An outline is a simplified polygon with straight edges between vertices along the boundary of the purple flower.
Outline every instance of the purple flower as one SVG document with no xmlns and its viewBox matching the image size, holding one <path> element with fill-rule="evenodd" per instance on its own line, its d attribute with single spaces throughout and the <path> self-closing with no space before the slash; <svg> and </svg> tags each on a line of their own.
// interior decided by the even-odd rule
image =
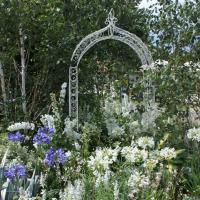
<svg viewBox="0 0 200 200">
<path fill-rule="evenodd" d="M 11 182 L 15 176 L 21 177 L 25 176 L 25 169 L 24 165 L 19 164 L 15 164 L 14 162 L 14 164 L 9 167 L 9 168 L 4 171 L 4 176 L 10 180 Z"/>
<path fill-rule="evenodd" d="M 56 156 L 60 164 L 61 163 L 63 165 L 66 159 L 66 155 L 64 151 L 60 148 L 56 151 Z"/>
<path fill-rule="evenodd" d="M 55 152 L 56 152 L 54 148 L 52 147 L 46 152 L 44 161 L 46 165 L 47 163 L 48 166 L 52 166 L 54 164 L 54 160 Z"/>
<path fill-rule="evenodd" d="M 13 132 L 8 133 L 8 140 L 14 142 L 19 142 L 23 141 L 24 137 L 19 131 L 15 132 L 17 133 Z"/>
<path fill-rule="evenodd" d="M 64 151 L 60 148 L 57 150 L 56 150 L 52 147 L 46 152 L 45 156 L 44 163 L 50 167 L 55 163 L 57 162 L 58 163 L 63 165 L 66 159 L 66 156 Z"/>
<path fill-rule="evenodd" d="M 40 127 L 42 128 L 39 128 L 37 133 L 34 135 L 33 139 L 33 143 L 40 144 L 49 144 L 51 139 L 51 135 L 52 136 L 54 132 L 53 128 L 44 127 Z"/>
</svg>

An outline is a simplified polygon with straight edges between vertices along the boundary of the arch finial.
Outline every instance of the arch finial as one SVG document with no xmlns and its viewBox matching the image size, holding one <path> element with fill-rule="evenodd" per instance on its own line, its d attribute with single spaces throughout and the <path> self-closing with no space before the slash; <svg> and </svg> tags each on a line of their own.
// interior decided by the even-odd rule
<svg viewBox="0 0 200 200">
<path fill-rule="evenodd" d="M 107 18 L 105 22 L 106 25 L 110 25 L 115 26 L 115 24 L 118 20 L 115 16 L 114 9 L 112 8 L 109 13 Z"/>
</svg>

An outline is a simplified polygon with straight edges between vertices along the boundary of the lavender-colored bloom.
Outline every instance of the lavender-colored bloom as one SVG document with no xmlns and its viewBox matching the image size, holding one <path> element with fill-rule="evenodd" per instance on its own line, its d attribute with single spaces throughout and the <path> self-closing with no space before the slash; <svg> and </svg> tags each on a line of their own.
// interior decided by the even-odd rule
<svg viewBox="0 0 200 200">
<path fill-rule="evenodd" d="M 56 151 L 56 156 L 59 162 L 59 163 L 64 164 L 65 160 L 66 160 L 66 156 L 64 151 L 60 148 Z"/>
<path fill-rule="evenodd" d="M 55 129 L 46 127 L 42 127 L 40 128 L 39 128 L 37 133 L 34 135 L 33 139 L 33 143 L 40 144 L 49 144 L 51 139 L 52 134 L 53 136 L 54 130 Z"/>
<path fill-rule="evenodd" d="M 14 162 L 14 164 L 9 167 L 9 168 L 5 170 L 4 175 L 4 176 L 10 180 L 11 182 L 15 176 L 21 177 L 25 176 L 25 169 L 24 165 L 19 164 L 15 164 Z"/>
<path fill-rule="evenodd" d="M 46 152 L 45 156 L 44 163 L 50 167 L 56 162 L 58 162 L 58 163 L 63 165 L 66 159 L 66 156 L 64 151 L 60 148 L 57 150 L 56 150 L 52 147 Z"/>
<path fill-rule="evenodd" d="M 45 156 L 44 163 L 48 165 L 48 166 L 52 166 L 54 163 L 54 159 L 56 151 L 52 146 L 46 153 Z"/>
<path fill-rule="evenodd" d="M 15 142 L 19 142 L 23 141 L 24 137 L 19 131 L 15 132 L 17 133 L 13 132 L 8 133 L 8 137 L 7 137 L 9 141 Z"/>
<path fill-rule="evenodd" d="M 40 144 L 49 144 L 50 142 L 50 137 L 46 134 L 42 132 L 36 132 L 38 133 L 34 135 L 33 139 L 33 143 Z"/>
</svg>

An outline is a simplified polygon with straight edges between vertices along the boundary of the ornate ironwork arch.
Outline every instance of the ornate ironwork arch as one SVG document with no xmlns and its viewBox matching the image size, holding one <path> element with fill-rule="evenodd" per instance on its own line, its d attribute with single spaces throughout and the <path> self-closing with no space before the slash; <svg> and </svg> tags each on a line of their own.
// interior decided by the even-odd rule
<svg viewBox="0 0 200 200">
<path fill-rule="evenodd" d="M 117 18 L 115 18 L 113 9 L 111 9 L 106 20 L 106 27 L 92 33 L 87 36 L 81 40 L 81 41 L 76 47 L 71 58 L 71 66 L 69 69 L 69 116 L 72 118 L 77 118 L 78 120 L 78 66 L 82 58 L 87 51 L 93 46 L 97 43 L 102 42 L 100 41 L 111 39 L 123 42 L 124 43 L 131 47 L 135 53 L 136 53 L 140 60 L 142 65 L 150 65 L 153 61 L 152 57 L 148 49 L 141 39 L 134 34 L 131 33 L 115 26 L 116 22 L 117 22 Z"/>
</svg>

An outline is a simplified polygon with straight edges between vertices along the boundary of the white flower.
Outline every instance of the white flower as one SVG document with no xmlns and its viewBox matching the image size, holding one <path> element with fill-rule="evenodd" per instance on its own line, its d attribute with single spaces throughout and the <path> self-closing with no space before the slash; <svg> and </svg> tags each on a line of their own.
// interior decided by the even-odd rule
<svg viewBox="0 0 200 200">
<path fill-rule="evenodd" d="M 139 124 L 138 120 L 134 121 L 133 121 L 129 123 L 129 127 L 130 131 L 134 131 L 139 128 Z"/>
<path fill-rule="evenodd" d="M 117 123 L 116 119 L 112 117 L 111 117 L 109 118 L 108 118 L 105 120 L 107 129 L 108 129 L 108 135 L 114 138 L 120 136 L 124 134 L 125 132 L 124 128 L 119 126 Z"/>
<path fill-rule="evenodd" d="M 147 188 L 150 184 L 150 181 L 148 177 L 139 173 L 137 170 L 134 170 L 134 171 L 128 180 L 128 185 L 131 191 L 131 193 L 136 193 L 141 189 Z"/>
<path fill-rule="evenodd" d="M 55 131 L 55 124 L 54 124 L 55 122 L 54 117 L 52 115 L 44 114 L 46 115 L 42 115 L 40 119 L 40 120 L 44 126 L 46 126 L 50 128 L 53 128 Z"/>
<path fill-rule="evenodd" d="M 157 103 L 153 102 L 152 101 L 148 107 L 147 107 L 145 112 L 142 114 L 142 118 L 141 123 L 144 129 L 148 129 L 151 125 L 151 127 L 155 126 L 155 121 L 161 114 L 164 110 L 163 108 L 159 108 Z"/>
<path fill-rule="evenodd" d="M 15 131 L 23 129 L 26 130 L 30 130 L 28 129 L 33 130 L 34 130 L 35 126 L 33 123 L 25 122 L 18 122 L 20 123 L 16 123 L 12 125 L 11 125 L 6 129 L 10 131 Z"/>
<path fill-rule="evenodd" d="M 112 172 L 110 170 L 106 170 L 103 174 L 101 173 L 96 172 L 95 175 L 96 178 L 95 185 L 96 188 L 100 186 L 101 183 L 105 184 L 103 185 L 108 185 L 110 177 L 111 177 Z"/>
<path fill-rule="evenodd" d="M 144 162 L 143 167 L 150 170 L 151 170 L 155 168 L 158 163 L 158 160 L 156 159 L 148 159 Z"/>
<path fill-rule="evenodd" d="M 114 188 L 113 192 L 114 200 L 119 200 L 119 188 L 118 181 L 115 181 L 114 184 Z"/>
<path fill-rule="evenodd" d="M 75 131 L 77 125 L 77 121 L 76 119 L 72 120 L 71 120 L 68 118 L 66 118 L 65 121 L 65 127 L 63 133 L 64 134 L 66 134 L 68 138 L 75 140 L 78 140 L 80 138 L 80 134 L 79 133 Z"/>
<path fill-rule="evenodd" d="M 146 147 L 153 148 L 155 144 L 155 143 L 153 138 L 151 137 L 140 137 L 137 141 L 138 146 L 144 149 L 148 148 Z"/>
<path fill-rule="evenodd" d="M 193 128 L 188 130 L 187 133 L 187 137 L 192 140 L 195 141 L 200 142 L 200 127 L 198 128 L 194 128 L 196 127 Z"/>
<path fill-rule="evenodd" d="M 168 160 L 172 159 L 176 157 L 176 152 L 174 148 L 165 147 L 165 148 L 160 150 L 160 157 L 164 159 Z"/>
<path fill-rule="evenodd" d="M 61 85 L 60 98 L 59 99 L 60 103 L 64 103 L 65 98 L 66 94 L 67 83 L 65 82 Z"/>
<path fill-rule="evenodd" d="M 148 156 L 148 152 L 145 150 L 141 150 L 136 147 L 126 146 L 127 147 L 123 147 L 121 151 L 122 156 L 125 157 L 128 162 L 134 163 L 144 161 L 146 160 Z"/>
<path fill-rule="evenodd" d="M 97 149 L 96 148 L 95 155 L 96 156 L 90 156 L 89 160 L 88 161 L 88 167 L 92 169 L 94 173 L 100 171 L 105 170 L 103 171 L 109 170 L 110 165 L 116 161 L 118 155 L 119 149 L 118 147 L 114 149 L 109 148 Z"/>
<path fill-rule="evenodd" d="M 62 191 L 60 191 L 59 196 L 60 198 L 58 199 L 63 200 L 81 200 L 83 199 L 84 191 L 84 184 L 82 180 L 77 179 L 77 180 L 74 181 L 74 184 L 73 184 L 69 181 L 67 186 L 62 193 Z"/>
</svg>

